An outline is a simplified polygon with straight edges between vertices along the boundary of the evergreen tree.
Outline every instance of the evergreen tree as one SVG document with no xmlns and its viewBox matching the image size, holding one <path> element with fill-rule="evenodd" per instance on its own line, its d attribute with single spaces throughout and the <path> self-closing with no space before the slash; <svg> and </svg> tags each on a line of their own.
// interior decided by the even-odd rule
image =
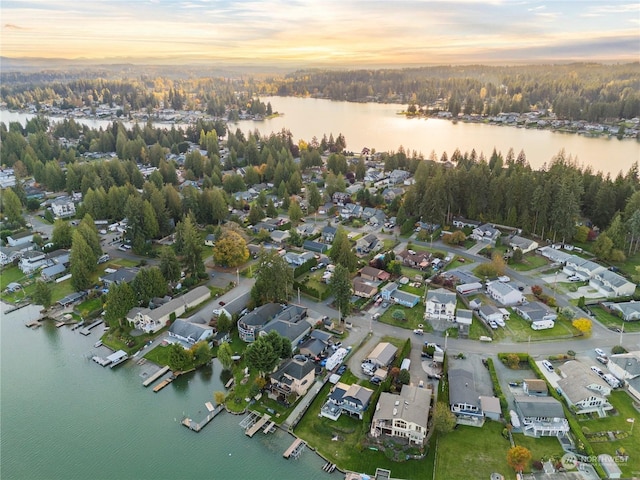
<svg viewBox="0 0 640 480">
<path fill-rule="evenodd" d="M 166 281 L 175 282 L 180 279 L 181 270 L 180 263 L 172 248 L 164 246 L 160 252 L 160 270 Z"/>
<path fill-rule="evenodd" d="M 37 280 L 35 284 L 35 289 L 33 295 L 33 299 L 34 303 L 38 305 L 42 305 L 45 309 L 49 308 L 52 302 L 52 290 L 50 285 L 41 280 Z"/>
<path fill-rule="evenodd" d="M 275 250 L 263 250 L 260 255 L 256 269 L 255 279 L 256 280 L 251 292 L 251 296 L 256 304 L 261 305 L 265 303 L 274 302 L 279 303 L 287 301 L 293 290 L 293 271 L 282 257 Z"/>
<path fill-rule="evenodd" d="M 334 297 L 334 301 L 336 308 L 338 308 L 343 319 L 351 313 L 351 305 L 350 301 L 352 294 L 352 285 L 349 270 L 341 264 L 338 264 L 335 269 L 329 283 L 331 291 Z"/>
<path fill-rule="evenodd" d="M 354 271 L 357 266 L 357 258 L 351 244 L 346 232 L 343 228 L 338 227 L 332 246 L 329 252 L 329 257 L 335 262 L 345 267 L 350 271 Z"/>
<path fill-rule="evenodd" d="M 110 286 L 106 299 L 104 317 L 106 323 L 112 328 L 122 325 L 122 321 L 131 309 L 137 305 L 136 295 L 132 287 L 128 283 L 124 282 L 119 284 L 114 284 Z"/>
<path fill-rule="evenodd" d="M 80 231 L 76 230 L 72 236 L 72 243 L 70 257 L 70 271 L 72 275 L 71 282 L 76 291 L 85 290 L 91 287 L 92 283 L 91 277 L 91 273 L 96 270 L 97 264 L 97 257 L 85 240 Z"/>
</svg>

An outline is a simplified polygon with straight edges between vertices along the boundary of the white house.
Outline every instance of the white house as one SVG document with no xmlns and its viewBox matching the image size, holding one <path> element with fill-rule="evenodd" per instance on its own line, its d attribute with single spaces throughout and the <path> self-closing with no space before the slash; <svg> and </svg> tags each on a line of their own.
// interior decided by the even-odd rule
<svg viewBox="0 0 640 480">
<path fill-rule="evenodd" d="M 368 407 L 374 391 L 356 383 L 351 385 L 338 382 L 332 389 L 327 401 L 321 409 L 321 416 L 331 419 L 335 421 L 344 413 L 362 420 L 364 412 Z"/>
<path fill-rule="evenodd" d="M 51 204 L 51 209 L 55 217 L 62 218 L 70 217 L 75 216 L 76 212 L 75 205 L 73 201 L 70 197 L 62 196 L 64 197 L 59 197 L 53 200 Z"/>
<path fill-rule="evenodd" d="M 29 244 L 33 241 L 33 233 L 26 231 L 21 233 L 13 234 L 8 236 L 6 241 L 8 246 L 11 247 L 21 246 Z"/>
<path fill-rule="evenodd" d="M 500 231 L 488 224 L 483 224 L 473 229 L 471 236 L 474 239 L 478 241 L 493 242 L 500 237 Z"/>
<path fill-rule="evenodd" d="M 626 382 L 628 391 L 640 402 L 640 351 L 637 350 L 623 354 L 616 354 L 611 356 L 607 366 L 610 372 L 617 378 Z"/>
<path fill-rule="evenodd" d="M 484 305 L 479 308 L 478 313 L 481 318 L 487 323 L 492 321 L 497 322 L 504 322 L 504 314 L 501 310 L 496 307 L 492 305 Z"/>
<path fill-rule="evenodd" d="M 564 414 L 564 410 L 562 405 L 559 401 L 552 397 L 530 396 L 515 396 L 515 407 L 520 419 L 524 435 L 535 437 L 564 435 L 568 433 L 570 429 L 568 422 Z"/>
<path fill-rule="evenodd" d="M 45 253 L 36 251 L 28 251 L 23 254 L 21 258 L 18 266 L 21 271 L 26 275 L 31 273 L 44 266 L 48 265 L 48 261 Z"/>
<path fill-rule="evenodd" d="M 557 313 L 546 305 L 540 302 L 535 301 L 527 304 L 521 305 L 514 307 L 514 311 L 523 318 L 533 323 L 551 320 L 554 321 L 557 319 Z"/>
<path fill-rule="evenodd" d="M 495 281 L 487 284 L 487 294 L 499 303 L 503 305 L 514 305 L 522 303 L 524 300 L 524 296 L 518 289 L 513 287 L 508 283 Z"/>
<path fill-rule="evenodd" d="M 611 392 L 611 388 L 608 383 L 603 380 L 586 365 L 577 361 L 573 360 L 565 363 L 561 368 L 562 378 L 557 382 L 562 394 L 569 405 L 574 407 L 577 414 L 588 413 L 596 413 L 603 418 L 607 411 L 613 408 L 606 398 Z"/>
<path fill-rule="evenodd" d="M 563 268 L 563 272 L 570 276 L 574 275 L 584 280 L 588 280 L 599 272 L 606 270 L 606 268 L 594 262 L 575 255 L 568 257 Z"/>
<path fill-rule="evenodd" d="M 428 291 L 426 301 L 425 314 L 425 318 L 428 319 L 455 321 L 456 300 L 456 294 L 440 287 L 439 289 Z"/>
<path fill-rule="evenodd" d="M 372 421 L 370 433 L 374 437 L 385 435 L 407 439 L 410 444 L 422 445 L 427 435 L 427 430 L 432 391 L 427 388 L 421 388 L 407 385 L 403 385 L 400 396 L 385 392 L 381 393 Z"/>
<path fill-rule="evenodd" d="M 178 319 L 169 327 L 169 336 L 173 337 L 192 345 L 201 341 L 205 341 L 213 336 L 213 328 L 207 325 L 202 325 L 191 323 Z"/>
<path fill-rule="evenodd" d="M 633 295 L 636 289 L 637 285 L 618 274 L 605 269 L 597 271 L 589 281 L 589 285 L 594 288 L 607 297 L 612 297 L 629 296 Z"/>
<path fill-rule="evenodd" d="M 522 253 L 527 253 L 534 250 L 538 248 L 539 244 L 536 241 L 515 235 L 509 240 L 509 246 L 515 250 L 516 248 L 522 251 Z"/>
<path fill-rule="evenodd" d="M 603 306 L 612 311 L 620 313 L 621 318 L 625 321 L 636 321 L 640 320 L 640 302 L 634 301 L 630 301 L 626 302 L 621 302 L 617 303 L 609 302 L 603 302 Z"/>
</svg>

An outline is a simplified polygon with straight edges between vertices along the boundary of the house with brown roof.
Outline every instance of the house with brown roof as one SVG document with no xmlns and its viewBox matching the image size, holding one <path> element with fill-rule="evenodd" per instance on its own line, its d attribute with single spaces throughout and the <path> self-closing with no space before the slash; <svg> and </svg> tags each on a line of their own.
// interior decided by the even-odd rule
<svg viewBox="0 0 640 480">
<path fill-rule="evenodd" d="M 277 371 L 270 375 L 270 396 L 274 398 L 288 403 L 292 399 L 292 395 L 302 396 L 306 393 L 315 380 L 315 364 L 309 360 L 303 360 L 294 358 L 285 360 L 278 369 Z"/>
<path fill-rule="evenodd" d="M 385 281 L 389 280 L 390 276 L 388 272 L 369 266 L 365 266 L 359 271 L 361 279 L 372 281 Z"/>
<path fill-rule="evenodd" d="M 407 439 L 410 444 L 422 445 L 426 439 L 432 392 L 429 388 L 421 388 L 408 385 L 403 385 L 400 395 L 393 394 L 385 392 L 381 393 L 372 421 L 370 433 L 373 437 L 379 437 L 383 435 Z"/>
<path fill-rule="evenodd" d="M 378 293 L 378 288 L 377 286 L 366 281 L 360 277 L 355 277 L 353 281 L 353 291 L 354 295 L 364 298 L 371 298 Z"/>
</svg>

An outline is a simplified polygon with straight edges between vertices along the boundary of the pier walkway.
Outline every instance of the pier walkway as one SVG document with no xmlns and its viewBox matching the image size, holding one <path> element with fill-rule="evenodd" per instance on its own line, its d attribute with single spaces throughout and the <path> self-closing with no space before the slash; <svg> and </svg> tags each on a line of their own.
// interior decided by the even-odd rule
<svg viewBox="0 0 640 480">
<path fill-rule="evenodd" d="M 184 418 L 181 423 L 188 428 L 193 431 L 198 432 L 203 428 L 224 409 L 224 405 L 218 405 L 215 409 L 209 401 L 205 405 L 209 412 L 205 418 L 199 422 L 195 422 L 190 418 Z"/>
<path fill-rule="evenodd" d="M 289 448 L 284 452 L 283 457 L 287 459 L 291 457 L 297 459 L 305 448 L 306 446 L 305 442 L 299 438 L 296 438 Z"/>
<path fill-rule="evenodd" d="M 252 437 L 260 430 L 264 427 L 266 423 L 270 420 L 271 416 L 268 414 L 264 414 L 264 416 L 262 417 L 250 427 L 245 431 L 245 434 L 250 437 Z"/>
<path fill-rule="evenodd" d="M 89 335 L 91 330 L 102 323 L 103 323 L 103 319 L 98 319 L 86 327 L 85 327 L 80 330 L 80 334 L 87 336 Z"/>
<path fill-rule="evenodd" d="M 166 366 L 156 372 L 143 382 L 143 387 L 147 387 L 153 383 L 171 369 L 170 368 L 169 366 Z"/>
</svg>

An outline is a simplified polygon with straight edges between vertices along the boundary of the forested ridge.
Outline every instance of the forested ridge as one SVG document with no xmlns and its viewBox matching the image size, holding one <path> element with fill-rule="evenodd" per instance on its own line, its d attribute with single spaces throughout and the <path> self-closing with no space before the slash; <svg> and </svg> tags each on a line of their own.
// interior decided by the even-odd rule
<svg viewBox="0 0 640 480">
<path fill-rule="evenodd" d="M 468 65 L 397 69 L 325 70 L 303 70 L 283 75 L 262 75 L 205 76 L 205 70 L 193 67 L 175 70 L 172 76 L 158 76 L 153 73 L 163 70 L 151 69 L 143 73 L 141 66 L 122 69 L 116 79 L 114 72 L 105 69 L 83 70 L 84 79 L 77 74 L 53 72 L 25 73 L 8 72 L 2 74 L 0 98 L 10 108 L 23 108 L 30 103 L 53 103 L 62 108 L 91 107 L 101 103 L 121 105 L 125 114 L 132 110 L 163 108 L 198 110 L 221 116 L 260 95 L 305 96 L 360 102 L 389 102 L 467 114 L 492 115 L 502 112 L 553 111 L 557 118 L 598 122 L 640 117 L 640 63 L 616 64 L 575 63 L 556 65 L 501 66 Z"/>
</svg>

